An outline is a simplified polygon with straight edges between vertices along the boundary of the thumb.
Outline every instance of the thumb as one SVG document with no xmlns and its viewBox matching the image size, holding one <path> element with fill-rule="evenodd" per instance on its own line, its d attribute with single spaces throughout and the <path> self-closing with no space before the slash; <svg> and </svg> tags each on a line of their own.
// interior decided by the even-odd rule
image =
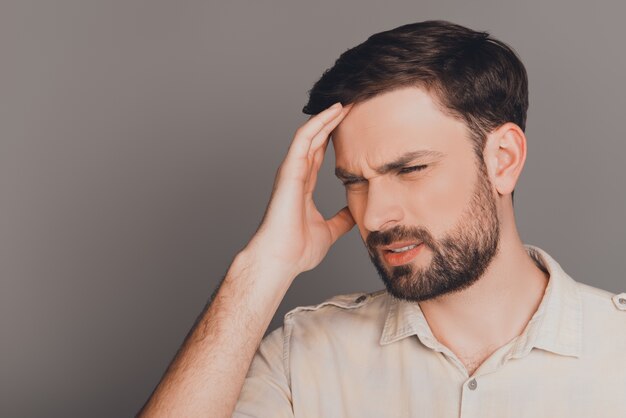
<svg viewBox="0 0 626 418">
<path fill-rule="evenodd" d="M 331 234 L 331 245 L 335 243 L 337 239 L 352 229 L 355 224 L 355 222 L 348 207 L 345 206 L 326 222 Z"/>
</svg>

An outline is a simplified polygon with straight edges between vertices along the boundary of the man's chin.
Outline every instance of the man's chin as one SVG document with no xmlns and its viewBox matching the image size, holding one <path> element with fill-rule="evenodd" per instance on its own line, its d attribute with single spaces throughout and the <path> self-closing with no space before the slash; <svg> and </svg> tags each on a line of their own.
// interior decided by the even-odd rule
<svg viewBox="0 0 626 418">
<path fill-rule="evenodd" d="M 413 283 L 416 279 L 414 276 L 414 269 L 409 265 L 401 265 L 403 266 L 398 266 L 387 268 L 381 271 L 379 268 L 378 272 L 380 277 L 389 292 L 399 296 L 407 293 L 406 288 L 412 287 Z"/>
<path fill-rule="evenodd" d="M 421 268 L 415 266 L 415 261 L 399 266 L 388 266 L 384 263 L 375 264 L 378 273 L 386 288 L 388 293 L 397 298 L 412 302 L 424 301 L 438 296 L 430 293 L 424 286 L 423 280 L 428 280 L 426 272 Z"/>
<path fill-rule="evenodd" d="M 397 299 L 399 299 L 411 302 L 419 302 L 424 301 L 430 299 L 434 297 L 434 295 L 432 295 L 421 293 L 417 293 L 409 291 L 403 288 L 400 288 L 392 284 L 388 284 L 390 285 L 386 286 L 387 292 Z"/>
</svg>

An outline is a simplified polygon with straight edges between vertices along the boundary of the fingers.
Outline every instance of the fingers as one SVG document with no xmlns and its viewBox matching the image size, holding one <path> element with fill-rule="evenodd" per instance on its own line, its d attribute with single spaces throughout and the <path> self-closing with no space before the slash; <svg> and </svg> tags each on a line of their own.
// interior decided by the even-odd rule
<svg viewBox="0 0 626 418">
<path fill-rule="evenodd" d="M 348 207 L 346 206 L 334 215 L 333 217 L 326 221 L 330 231 L 331 235 L 331 244 L 335 243 L 337 239 L 352 229 L 355 224 L 355 222 L 350 212 Z"/>
<path fill-rule="evenodd" d="M 316 185 L 319 170 L 323 162 L 325 153 L 327 146 L 328 142 L 326 142 L 313 153 L 312 162 L 307 180 L 306 179 L 305 194 L 306 197 L 311 198 Z"/>
<path fill-rule="evenodd" d="M 354 104 L 349 104 L 351 105 L 344 106 L 339 114 L 322 128 L 312 139 L 311 144 L 309 151 L 309 155 L 315 152 L 322 144 L 326 143 L 331 133 L 337 126 L 345 117 L 349 112 L 353 105 Z"/>
<path fill-rule="evenodd" d="M 306 196 L 311 198 L 316 184 L 318 172 L 323 162 L 325 153 L 329 142 L 328 140 L 330 134 L 335 128 L 345 117 L 353 105 L 351 104 L 342 108 L 342 112 L 338 115 L 321 130 L 313 139 L 308 153 L 308 157 L 311 163 L 306 181 L 305 192 Z"/>
<path fill-rule="evenodd" d="M 323 129 L 325 125 L 334 120 L 341 112 L 342 107 L 340 103 L 336 103 L 336 104 L 326 109 L 309 119 L 306 123 L 299 127 L 295 134 L 294 138 L 287 154 L 287 159 L 297 159 L 306 158 L 311 144 L 311 141 L 315 135 Z"/>
<path fill-rule="evenodd" d="M 337 116 L 344 116 L 348 112 L 344 112 L 340 102 L 324 110 L 311 118 L 301 126 L 297 130 L 287 154 L 287 159 L 302 159 L 308 156 L 312 141 L 320 132 L 323 136 L 327 136 L 342 119 L 336 120 Z"/>
</svg>

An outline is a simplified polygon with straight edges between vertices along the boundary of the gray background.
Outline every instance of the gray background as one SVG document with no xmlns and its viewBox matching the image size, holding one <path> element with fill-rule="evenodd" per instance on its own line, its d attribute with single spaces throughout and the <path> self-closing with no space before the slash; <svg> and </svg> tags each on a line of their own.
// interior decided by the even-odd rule
<svg viewBox="0 0 626 418">
<path fill-rule="evenodd" d="M 516 189 L 516 214 L 523 241 L 547 249 L 574 279 L 614 292 L 626 291 L 621 258 L 626 244 L 623 114 L 625 107 L 624 7 L 595 1 L 577 5 L 570 1 L 413 1 L 409 2 L 351 1 L 282 2 L 122 1 L 2 1 L 0 12 L 0 241 L 1 291 L 0 415 L 9 417 L 60 416 L 132 416 L 146 400 L 237 251 L 244 246 L 260 221 L 276 170 L 297 127 L 308 118 L 300 112 L 314 81 L 344 51 L 374 33 L 415 21 L 440 17 L 486 31 L 514 46 L 526 64 L 530 82 L 527 164 Z M 382 289 L 355 229 L 339 241 L 318 268 L 297 278 L 267 331 L 280 325 L 284 313 L 296 306 L 317 303 L 335 294 Z M 322 212 L 329 215 L 344 204 L 343 190 L 330 172 L 334 163 L 330 147 L 316 192 Z"/>
</svg>

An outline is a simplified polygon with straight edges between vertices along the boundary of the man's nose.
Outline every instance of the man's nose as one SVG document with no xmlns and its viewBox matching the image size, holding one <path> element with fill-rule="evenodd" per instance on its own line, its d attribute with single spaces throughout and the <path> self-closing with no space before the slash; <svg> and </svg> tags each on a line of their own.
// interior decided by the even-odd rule
<svg viewBox="0 0 626 418">
<path fill-rule="evenodd" d="M 401 205 L 402 197 L 399 190 L 395 189 L 393 184 L 382 176 L 381 177 L 370 179 L 368 187 L 368 192 L 366 205 L 363 220 L 365 228 L 370 231 L 379 231 L 390 228 L 394 226 L 402 221 L 404 212 Z"/>
</svg>

